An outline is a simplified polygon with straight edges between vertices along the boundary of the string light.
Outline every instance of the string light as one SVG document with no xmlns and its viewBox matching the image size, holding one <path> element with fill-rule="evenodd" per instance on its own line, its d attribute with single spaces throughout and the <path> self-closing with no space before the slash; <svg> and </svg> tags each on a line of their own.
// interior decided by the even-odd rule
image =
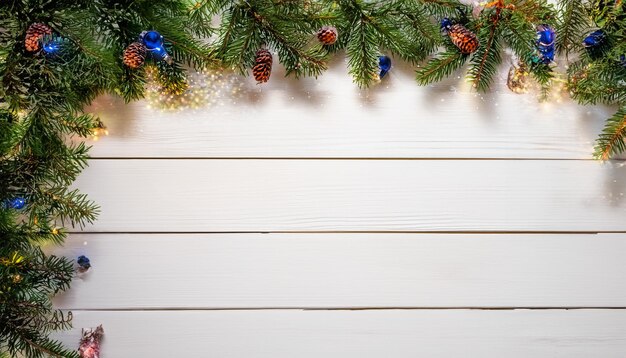
<svg viewBox="0 0 626 358">
<path fill-rule="evenodd" d="M 98 140 L 100 136 L 105 136 L 109 134 L 108 130 L 104 124 L 100 121 L 99 121 L 96 127 L 91 130 L 91 138 L 94 142 Z"/>
<path fill-rule="evenodd" d="M 516 65 L 512 65 L 508 73 L 507 82 L 507 86 L 512 92 L 520 94 L 528 92 L 528 79 L 529 73 L 528 66 L 521 62 Z"/>
</svg>

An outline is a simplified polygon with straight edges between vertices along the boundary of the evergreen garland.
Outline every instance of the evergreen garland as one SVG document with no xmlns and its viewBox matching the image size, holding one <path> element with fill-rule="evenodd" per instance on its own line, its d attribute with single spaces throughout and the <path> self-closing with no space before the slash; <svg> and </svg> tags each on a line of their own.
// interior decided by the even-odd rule
<svg viewBox="0 0 626 358">
<path fill-rule="evenodd" d="M 84 225 L 96 219 L 99 208 L 82 193 L 68 188 L 87 164 L 89 147 L 68 137 L 86 137 L 102 126 L 98 118 L 81 110 L 101 93 L 115 93 L 129 101 L 143 97 L 147 77 L 155 78 L 166 92 L 181 94 L 187 87 L 185 68 L 227 67 L 249 75 L 259 50 L 269 49 L 292 77 L 318 76 L 325 70 L 330 57 L 341 50 L 348 57 L 348 70 L 357 85 L 364 88 L 378 80 L 379 55 L 390 55 L 416 65 L 416 81 L 422 85 L 440 81 L 467 65 L 467 78 L 478 91 L 487 91 L 492 84 L 505 49 L 511 50 L 546 94 L 556 74 L 549 58 L 544 58 L 537 40 L 538 27 L 545 24 L 556 29 L 555 48 L 561 64 L 567 63 L 567 86 L 572 97 L 582 104 L 615 104 L 620 108 L 608 121 L 596 144 L 595 157 L 604 160 L 626 150 L 626 10 L 621 0 L 560 0 L 555 6 L 544 0 L 487 0 L 476 9 L 457 0 L 93 0 L 8 0 L 0 3 L 0 230 L 0 356 L 21 354 L 30 357 L 77 357 L 76 353 L 47 338 L 50 331 L 69 327 L 71 316 L 52 309 L 50 296 L 68 288 L 74 272 L 72 260 L 46 255 L 38 246 L 45 241 L 61 244 L 66 236 L 63 227 Z M 165 37 L 165 48 L 174 60 L 170 63 L 147 56 L 138 35 L 147 30 L 156 30 Z M 316 32 L 327 25 L 336 30 L 337 40 L 329 44 L 317 41 Z M 583 39 L 599 29 L 598 45 L 583 47 Z M 11 204 L 17 197 L 26 205 L 22 208 Z M 271 57 L 267 57 L 268 70 L 264 77 L 271 74 Z M 456 26 L 439 27 L 443 19 Z M 478 39 L 478 48 L 465 42 Z"/>
</svg>

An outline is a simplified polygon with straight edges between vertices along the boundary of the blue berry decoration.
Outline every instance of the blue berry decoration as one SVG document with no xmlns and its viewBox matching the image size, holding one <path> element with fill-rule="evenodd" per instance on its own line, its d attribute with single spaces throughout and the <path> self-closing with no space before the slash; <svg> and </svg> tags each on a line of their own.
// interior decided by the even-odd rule
<svg viewBox="0 0 626 358">
<path fill-rule="evenodd" d="M 606 39 L 606 34 L 602 29 L 591 32 L 583 41 L 583 46 L 587 48 L 591 48 L 600 46 L 605 43 Z"/>
<path fill-rule="evenodd" d="M 390 57 L 383 55 L 379 57 L 379 67 L 380 71 L 379 74 L 379 78 L 382 79 L 388 72 L 391 68 L 392 66 Z"/>
<path fill-rule="evenodd" d="M 43 45 L 43 51 L 48 54 L 53 54 L 57 53 L 60 48 L 60 45 L 57 43 L 52 41 L 47 43 Z"/>
<path fill-rule="evenodd" d="M 556 34 L 550 25 L 542 24 L 537 27 L 537 34 L 536 47 L 539 52 L 538 62 L 548 64 L 554 60 L 555 52 L 555 44 Z"/>
<path fill-rule="evenodd" d="M 82 255 L 77 258 L 77 263 L 79 267 L 79 271 L 84 272 L 90 269 L 91 266 L 89 258 L 83 255 Z"/>
<path fill-rule="evenodd" d="M 549 25 L 544 24 L 537 26 L 537 45 L 544 47 L 552 46 L 554 44 L 556 36 L 555 32 Z"/>
<path fill-rule="evenodd" d="M 592 32 L 583 39 L 582 45 L 586 48 L 587 52 L 592 58 L 596 58 L 600 57 L 607 48 L 608 41 L 606 33 L 600 29 Z"/>
<path fill-rule="evenodd" d="M 24 208 L 26 205 L 26 199 L 22 197 L 17 197 L 7 201 L 7 206 L 12 209 L 20 210 Z"/>
<path fill-rule="evenodd" d="M 145 31 L 140 34 L 140 40 L 145 46 L 148 51 L 152 54 L 153 58 L 159 60 L 163 60 L 170 64 L 174 61 L 173 60 L 165 48 L 164 43 L 164 38 L 159 32 L 152 30 L 148 31 Z"/>
<path fill-rule="evenodd" d="M 446 17 L 447 18 L 443 18 L 440 22 L 440 28 L 445 31 L 446 30 L 450 28 L 453 24 L 451 20 L 450 19 Z"/>
</svg>

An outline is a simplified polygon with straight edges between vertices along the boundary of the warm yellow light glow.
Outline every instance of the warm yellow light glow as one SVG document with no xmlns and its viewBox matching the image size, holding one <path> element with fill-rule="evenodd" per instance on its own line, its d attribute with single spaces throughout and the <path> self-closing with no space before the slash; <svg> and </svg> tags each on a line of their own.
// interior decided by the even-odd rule
<svg viewBox="0 0 626 358">
<path fill-rule="evenodd" d="M 219 100 L 229 98 L 237 98 L 241 95 L 242 89 L 245 83 L 241 77 L 228 70 L 220 69 L 212 69 L 197 71 L 189 71 L 187 78 L 187 89 L 179 94 L 166 93 L 166 91 L 159 83 L 156 78 L 156 69 L 147 69 L 148 81 L 146 92 L 147 108 L 168 111 L 179 111 L 185 109 L 196 109 L 215 105 Z"/>
<path fill-rule="evenodd" d="M 102 122 L 100 122 L 97 127 L 92 129 L 91 132 L 91 140 L 94 141 L 98 141 L 100 136 L 107 136 L 109 133 L 108 129 L 106 128 Z"/>
</svg>

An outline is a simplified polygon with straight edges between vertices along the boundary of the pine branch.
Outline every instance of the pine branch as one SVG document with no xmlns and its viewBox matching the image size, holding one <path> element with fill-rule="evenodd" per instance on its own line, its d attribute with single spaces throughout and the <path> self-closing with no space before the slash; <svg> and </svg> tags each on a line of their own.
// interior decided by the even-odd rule
<svg viewBox="0 0 626 358">
<path fill-rule="evenodd" d="M 352 31 L 347 45 L 348 67 L 349 72 L 359 87 L 368 87 L 373 81 L 377 79 L 378 55 L 378 50 L 376 46 L 376 32 L 365 19 L 358 18 L 352 25 Z"/>
<path fill-rule="evenodd" d="M 485 26 L 481 28 L 478 34 L 480 41 L 480 45 L 477 51 L 472 55 L 468 75 L 473 87 L 480 91 L 487 91 L 493 79 L 497 72 L 497 67 L 501 61 L 501 46 L 499 37 L 500 31 L 499 23 L 501 18 L 501 7 L 496 7 L 494 15 L 489 17 L 488 22 Z"/>
<path fill-rule="evenodd" d="M 70 350 L 64 348 L 60 342 L 48 339 L 45 339 L 38 343 L 30 339 L 24 338 L 24 342 L 26 342 L 29 346 L 23 349 L 32 357 L 47 357 L 70 358 L 80 358 L 77 352 Z"/>
<path fill-rule="evenodd" d="M 303 76 L 311 76 L 316 77 L 326 69 L 326 63 L 325 52 L 320 48 L 307 50 L 304 47 L 306 39 L 300 38 L 296 38 L 290 39 L 283 33 L 269 23 L 264 17 L 259 14 L 255 14 L 255 20 L 260 28 L 262 36 L 277 49 L 281 62 L 285 66 L 287 75 L 294 73 L 296 78 Z"/>
<path fill-rule="evenodd" d="M 588 17 L 586 16 L 585 9 L 583 5 L 583 1 L 577 0 L 559 0 L 558 5 L 558 21 L 556 27 L 557 36 L 555 45 L 558 53 L 563 54 L 567 57 L 570 52 L 581 50 L 580 42 L 583 36 L 583 33 L 588 26 Z"/>
<path fill-rule="evenodd" d="M 595 104 L 599 103 L 610 104 L 622 103 L 626 102 L 626 70 L 617 63 L 610 61 L 603 61 L 592 63 L 588 61 L 573 63 L 568 70 L 568 84 L 572 98 L 583 104 Z"/>
<path fill-rule="evenodd" d="M 152 70 L 156 72 L 156 81 L 161 86 L 162 92 L 171 95 L 181 95 L 189 88 L 184 69 L 175 62 L 171 65 L 162 61 L 155 64 Z"/>
<path fill-rule="evenodd" d="M 25 241 L 12 239 L 0 248 L 0 317 L 4 323 L 0 330 L 0 350 L 12 355 L 23 354 L 27 357 L 79 357 L 75 351 L 64 348 L 60 342 L 48 338 L 47 333 L 54 329 L 66 329 L 70 327 L 71 315 L 65 316 L 57 310 L 53 310 L 49 295 L 68 288 L 73 275 L 73 265 L 68 259 L 52 256 L 46 256 L 41 249 L 30 246 Z M 16 227 L 11 222 L 14 218 L 1 209 L 0 218 L 0 233 L 14 234 Z"/>
<path fill-rule="evenodd" d="M 215 53 L 227 66 L 236 67 L 242 74 L 253 66 L 256 51 L 264 45 L 278 52 L 278 59 L 286 69 L 287 75 L 293 74 L 297 77 L 306 76 L 316 76 L 326 69 L 326 57 L 327 51 L 318 46 L 308 46 L 313 30 L 302 7 L 296 6 L 297 2 L 277 6 L 266 0 L 258 0 L 233 4 L 223 13 L 221 25 L 219 29 L 219 38 L 215 46 Z"/>
<path fill-rule="evenodd" d="M 81 228 L 87 223 L 93 223 L 99 212 L 99 207 L 95 204 L 91 202 L 85 194 L 81 194 L 78 190 L 69 190 L 64 187 L 52 187 L 47 189 L 41 189 L 41 194 L 34 197 L 40 207 L 36 210 L 32 210 L 32 218 L 33 222 L 37 217 L 54 213 L 54 217 L 58 217 L 62 224 L 68 222 L 73 227 L 76 225 Z"/>
<path fill-rule="evenodd" d="M 598 139 L 597 138 L 594 154 L 594 158 L 602 160 L 608 160 L 612 155 L 616 155 L 626 151 L 626 106 L 622 106 L 613 116 L 608 119 L 604 128 Z"/>
<path fill-rule="evenodd" d="M 502 23 L 503 27 L 502 36 L 505 40 L 507 44 L 514 52 L 523 63 L 531 64 L 536 51 L 535 45 L 536 35 L 534 24 L 525 21 L 524 15 L 519 12 L 513 12 L 510 16 L 509 21 L 505 21 Z"/>
<path fill-rule="evenodd" d="M 132 70 L 125 68 L 122 76 L 118 79 L 115 90 L 115 93 L 121 96 L 124 100 L 127 103 L 144 97 L 145 93 L 145 86 L 146 82 L 145 75 L 145 69 L 143 68 Z"/>
<path fill-rule="evenodd" d="M 334 51 L 345 48 L 348 56 L 349 72 L 359 87 L 367 87 L 377 79 L 378 65 L 378 56 L 384 52 L 410 62 L 415 63 L 427 57 L 441 41 L 437 28 L 431 21 L 424 5 L 418 2 L 403 0 L 394 0 L 386 2 L 364 2 L 353 0 L 343 0 L 338 2 L 334 11 L 336 15 L 338 28 L 341 34 L 338 43 L 330 49 Z"/>
<path fill-rule="evenodd" d="M 432 59 L 423 66 L 418 69 L 416 73 L 416 80 L 421 85 L 426 85 L 431 83 L 440 81 L 452 74 L 464 65 L 468 58 L 468 56 L 455 49 L 443 53 Z"/>
<path fill-rule="evenodd" d="M 418 0 L 425 5 L 428 10 L 430 14 L 437 16 L 438 18 L 449 17 L 454 17 L 459 14 L 466 14 L 471 13 L 471 6 L 464 4 L 457 0 Z"/>
<path fill-rule="evenodd" d="M 443 42 L 439 32 L 438 26 L 432 22 L 427 9 L 419 6 L 413 6 L 407 9 L 403 9 L 403 14 L 406 20 L 401 19 L 399 20 L 408 25 L 403 27 L 402 31 L 406 32 L 409 39 L 416 39 L 420 47 L 418 50 L 420 54 L 417 60 L 421 60 L 434 51 L 436 47 Z"/>
<path fill-rule="evenodd" d="M 218 40 L 214 43 L 216 56 L 228 67 L 237 68 L 241 74 L 245 74 L 248 68 L 252 67 L 254 63 L 254 55 L 257 49 L 262 45 L 262 41 L 245 9 L 238 7 L 233 7 L 222 14 L 222 21 Z"/>
<path fill-rule="evenodd" d="M 188 12 L 188 22 L 186 27 L 193 29 L 198 36 L 207 37 L 213 34 L 214 30 L 211 25 L 212 17 L 222 10 L 227 3 L 226 1 L 206 0 L 199 0 L 192 4 L 191 8 Z"/>
</svg>

